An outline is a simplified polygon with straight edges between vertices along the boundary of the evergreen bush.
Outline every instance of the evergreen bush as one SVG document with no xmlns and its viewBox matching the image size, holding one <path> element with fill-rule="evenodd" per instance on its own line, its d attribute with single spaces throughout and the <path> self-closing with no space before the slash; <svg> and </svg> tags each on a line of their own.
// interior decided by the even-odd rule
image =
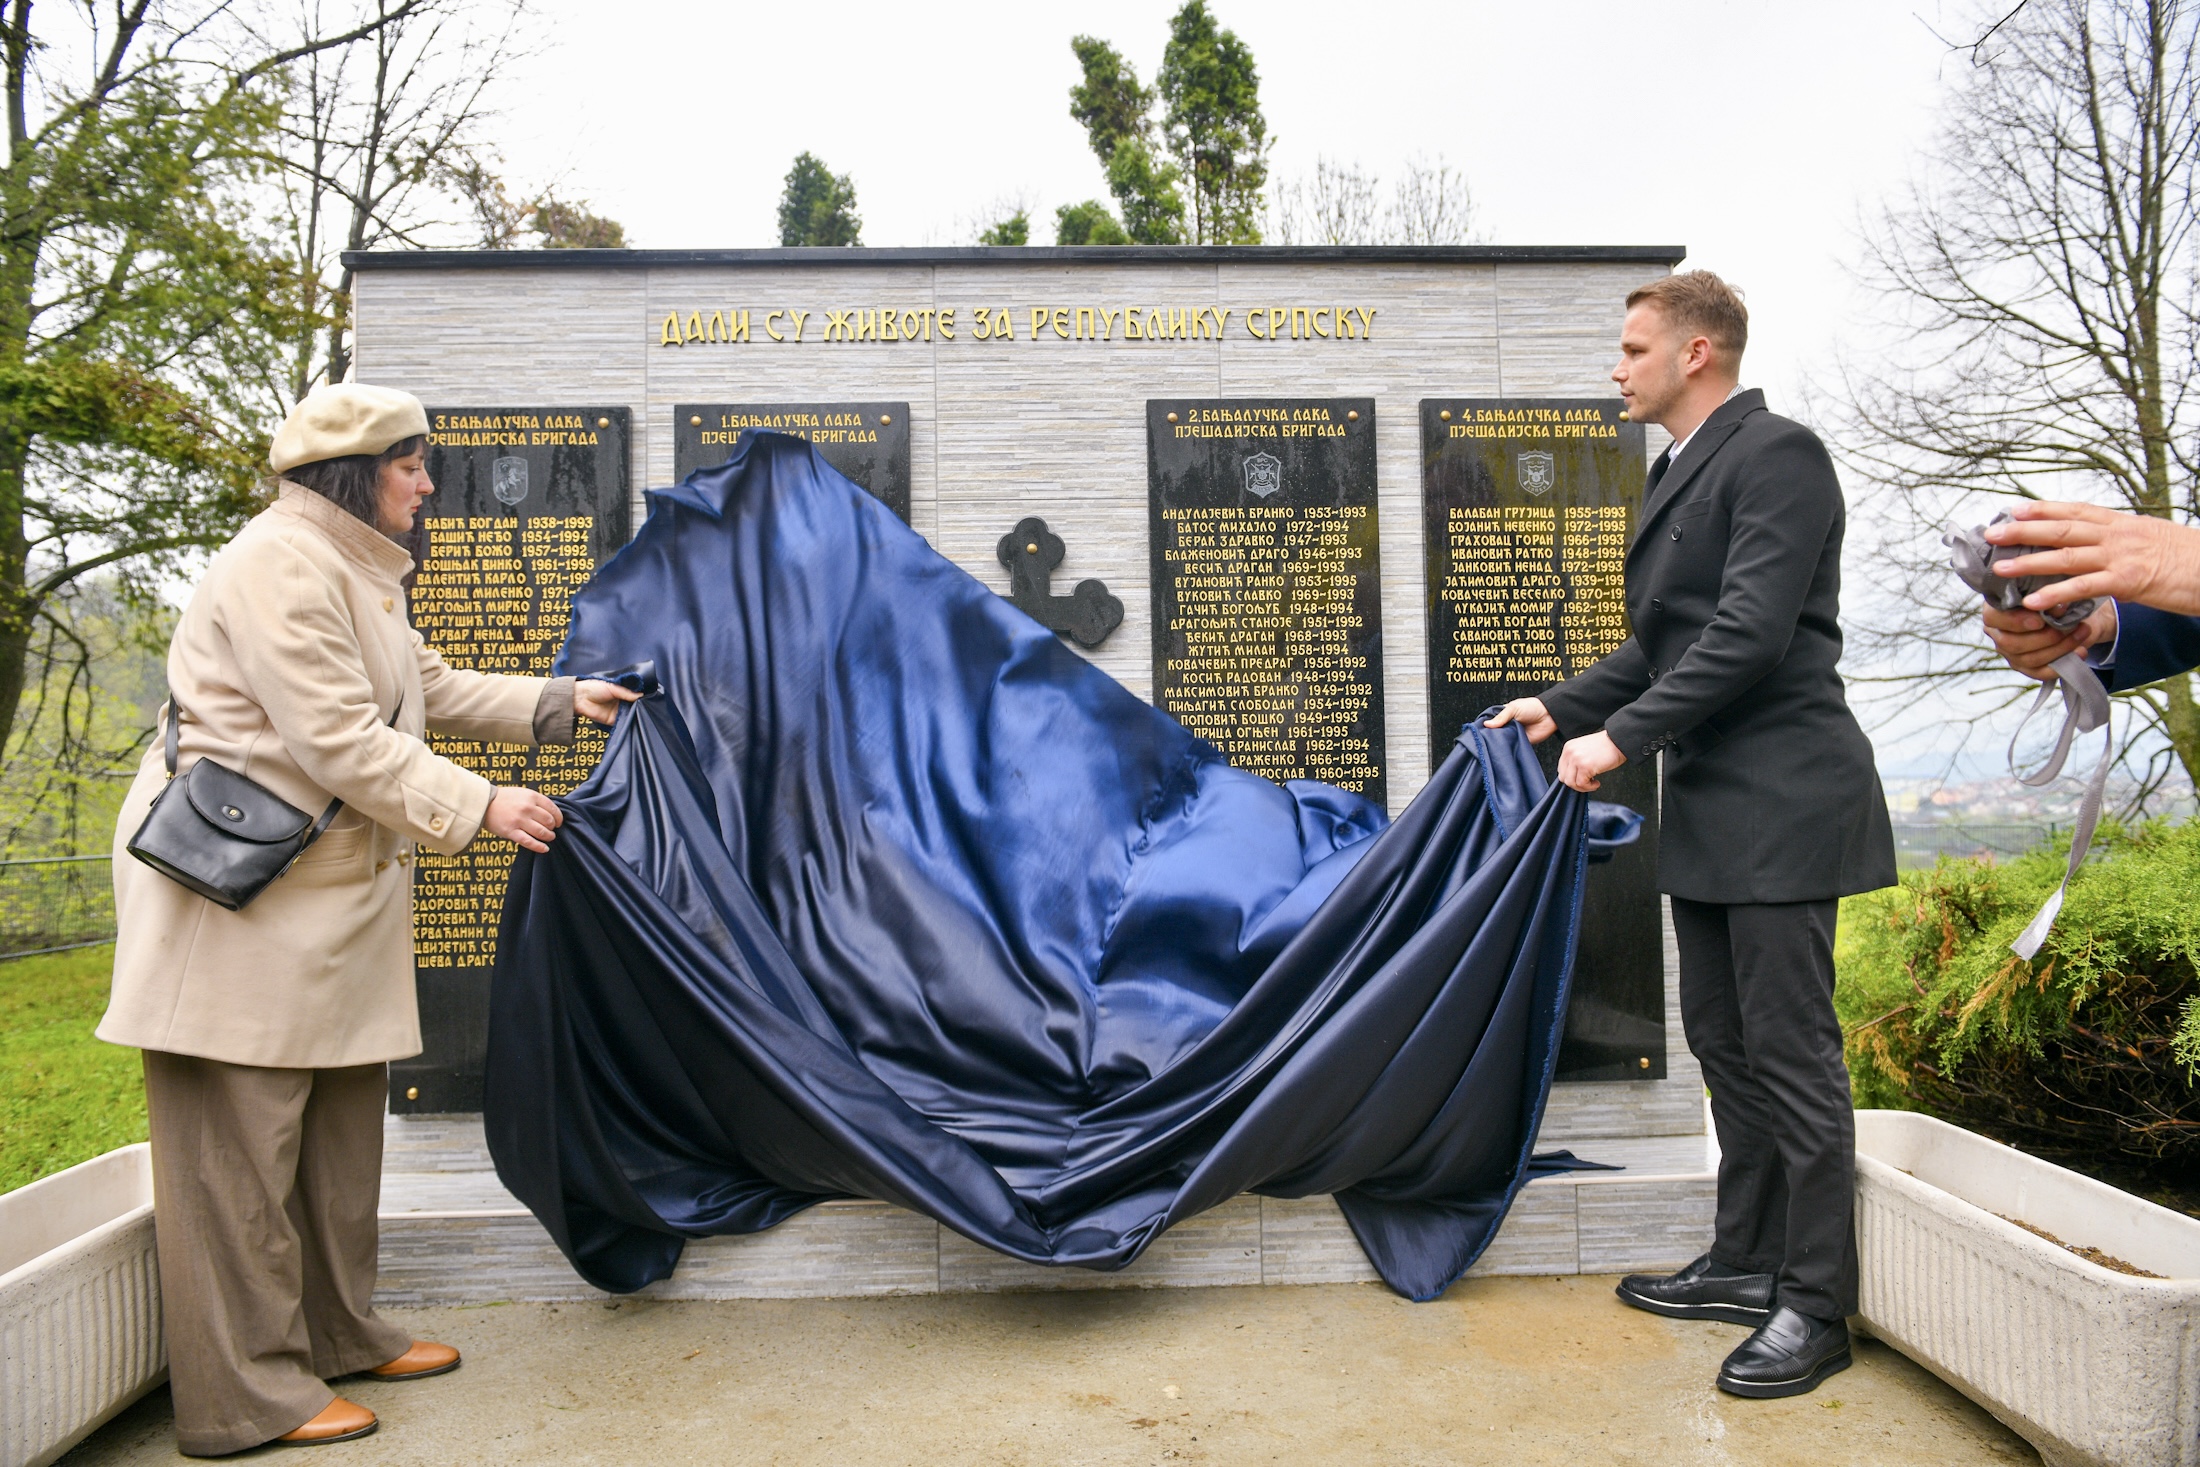
<svg viewBox="0 0 2200 1467">
<path fill-rule="evenodd" d="M 2008 948 L 2064 871 L 2067 837 L 2008 863 L 1952 858 L 1904 875 L 1899 886 L 1846 902 L 1836 998 L 1858 1105 L 1925 1111 L 2037 1153 L 2074 1161 L 2128 1165 L 2181 1191 L 2200 1185 L 2200 820 L 2174 826 L 2157 820 L 2128 830 L 2105 827 L 2037 958 L 2022 960 Z"/>
</svg>

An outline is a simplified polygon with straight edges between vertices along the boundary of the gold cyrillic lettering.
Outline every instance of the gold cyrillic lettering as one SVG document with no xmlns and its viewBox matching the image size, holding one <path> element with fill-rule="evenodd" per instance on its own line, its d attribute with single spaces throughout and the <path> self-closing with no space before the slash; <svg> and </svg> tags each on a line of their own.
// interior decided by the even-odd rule
<svg viewBox="0 0 2200 1467">
<path fill-rule="evenodd" d="M 828 320 L 824 339 L 828 342 L 856 340 L 851 311 L 827 309 Z"/>
<path fill-rule="evenodd" d="M 680 336 L 679 319 L 676 312 L 668 315 L 661 328 L 660 345 L 677 347 L 683 344 Z"/>
<path fill-rule="evenodd" d="M 769 338 L 776 342 L 783 342 L 786 338 L 779 333 L 773 323 L 782 315 L 787 313 L 777 310 L 767 313 L 766 322 L 766 331 Z"/>
<path fill-rule="evenodd" d="M 1371 340 L 1372 332 L 1372 321 L 1375 311 L 1364 308 L 1354 308 L 1361 320 L 1363 337 Z"/>
<path fill-rule="evenodd" d="M 1291 338 L 1295 340 L 1312 336 L 1309 314 L 1306 308 L 1293 308 L 1291 318 Z"/>
<path fill-rule="evenodd" d="M 1315 308 L 1311 314 L 1310 320 L 1313 332 L 1317 336 L 1323 338 L 1329 338 L 1331 334 L 1329 330 L 1323 323 L 1323 317 L 1330 315 L 1329 308 Z"/>
</svg>

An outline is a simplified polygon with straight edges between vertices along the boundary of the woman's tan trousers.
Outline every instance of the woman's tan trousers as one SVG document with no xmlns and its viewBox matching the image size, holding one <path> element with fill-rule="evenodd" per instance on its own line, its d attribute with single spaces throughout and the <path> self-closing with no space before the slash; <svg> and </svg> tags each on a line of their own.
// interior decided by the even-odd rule
<svg viewBox="0 0 2200 1467">
<path fill-rule="evenodd" d="M 410 1347 L 410 1335 L 376 1316 L 370 1303 L 377 1272 L 377 1223 L 387 1078 L 385 1064 L 319 1070 L 252 1067 L 151 1050 L 144 1052 L 163 1312 L 179 1447 L 192 1456 L 240 1451 L 290 1431 L 319 1413 L 334 1396 L 325 1380 L 386 1363 Z"/>
</svg>

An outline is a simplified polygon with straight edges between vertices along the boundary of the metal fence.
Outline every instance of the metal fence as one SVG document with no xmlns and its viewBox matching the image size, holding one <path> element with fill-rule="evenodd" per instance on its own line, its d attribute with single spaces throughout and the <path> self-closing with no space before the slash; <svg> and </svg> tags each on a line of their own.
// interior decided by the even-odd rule
<svg viewBox="0 0 2200 1467">
<path fill-rule="evenodd" d="M 2053 822 L 1969 823 L 1950 822 L 1895 822 L 1893 827 L 1899 866 L 1906 868 L 1930 865 L 1941 856 L 2009 858 L 2026 853 L 2053 838 L 2061 828 Z"/>
<path fill-rule="evenodd" d="M 114 940 L 116 923 L 109 855 L 0 860 L 0 960 L 105 943 Z"/>
</svg>

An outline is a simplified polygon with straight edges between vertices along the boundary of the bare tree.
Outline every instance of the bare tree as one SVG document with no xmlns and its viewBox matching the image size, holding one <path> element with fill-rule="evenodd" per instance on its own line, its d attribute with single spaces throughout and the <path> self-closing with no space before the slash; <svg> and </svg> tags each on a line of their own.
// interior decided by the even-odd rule
<svg viewBox="0 0 2200 1467">
<path fill-rule="evenodd" d="M 1865 618 L 1863 650 L 1888 670 L 1883 688 L 1909 700 L 1925 685 L 1982 695 L 1996 708 L 2029 689 L 1993 656 L 1978 631 L 1976 602 L 1948 573 L 1938 535 L 1951 521 L 1986 519 L 1993 498 L 2084 498 L 2185 521 L 2200 517 L 2200 360 L 2196 163 L 2200 163 L 2200 54 L 2193 0 L 2036 0 L 2011 14 L 1983 12 L 1957 73 L 1928 173 L 1873 228 L 1865 277 L 1881 307 L 1873 338 L 1890 345 L 1871 361 L 1843 368 L 1835 437 L 1866 487 L 1866 516 L 1882 537 L 1873 561 L 1887 568 L 1881 616 Z M 2200 717 L 2189 678 L 2180 675 L 2140 691 L 2131 701 L 2140 719 L 2159 728 L 2188 776 L 2200 771 Z M 2149 772 L 2155 783 L 2171 768 L 2166 752 Z"/>
<path fill-rule="evenodd" d="M 1355 163 L 1348 164 L 1322 157 L 1311 174 L 1277 186 L 1273 212 L 1279 241 L 1288 244 L 1456 244 L 1474 241 L 1474 205 L 1465 175 L 1443 160 L 1410 159 L 1385 200 L 1381 177 Z"/>
<path fill-rule="evenodd" d="M 1475 205 L 1465 176 L 1440 155 L 1433 161 L 1411 158 L 1395 187 L 1390 216 L 1393 242 L 1410 245 L 1444 245 L 1469 243 L 1475 241 Z"/>
<path fill-rule="evenodd" d="M 1331 245 L 1378 243 L 1384 230 L 1378 178 L 1358 166 L 1320 157 L 1311 175 L 1282 183 L 1276 190 L 1275 213 L 1277 235 L 1280 243 Z"/>
<path fill-rule="evenodd" d="M 359 46 L 311 54 L 293 67 L 272 164 L 301 299 L 282 392 L 293 402 L 318 381 L 341 381 L 349 371 L 351 272 L 341 264 L 342 253 L 383 247 L 467 244 L 510 248 L 551 198 L 510 199 L 487 134 L 499 81 L 530 53 L 529 16 L 526 0 L 301 0 L 288 25 L 299 33 L 314 34 L 329 24 L 328 10 L 339 9 L 355 24 L 374 22 L 371 37 Z"/>
</svg>

